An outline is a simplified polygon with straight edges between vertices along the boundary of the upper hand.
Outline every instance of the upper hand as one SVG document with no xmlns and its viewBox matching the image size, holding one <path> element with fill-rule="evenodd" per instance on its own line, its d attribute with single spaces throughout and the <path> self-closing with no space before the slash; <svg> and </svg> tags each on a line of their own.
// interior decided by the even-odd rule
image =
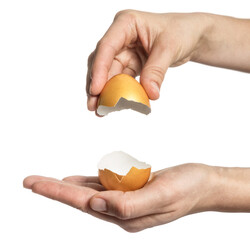
<svg viewBox="0 0 250 240">
<path fill-rule="evenodd" d="M 168 67 L 180 65 L 190 60 L 198 47 L 205 29 L 204 19 L 202 14 L 160 14 L 126 10 L 117 13 L 112 24 L 101 40 L 99 41 L 95 50 L 89 57 L 86 89 L 88 96 L 88 110 L 96 111 L 97 98 L 108 79 L 117 74 L 121 73 L 125 73 L 135 77 L 140 75 L 140 81 L 147 93 L 149 98 L 153 100 L 159 98 L 159 91 Z"/>
</svg>

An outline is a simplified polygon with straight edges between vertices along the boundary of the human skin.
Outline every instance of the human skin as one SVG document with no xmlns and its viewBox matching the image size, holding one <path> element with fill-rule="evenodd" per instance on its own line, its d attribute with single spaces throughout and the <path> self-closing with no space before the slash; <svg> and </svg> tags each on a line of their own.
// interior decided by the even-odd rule
<svg viewBox="0 0 250 240">
<path fill-rule="evenodd" d="M 117 13 L 112 24 L 103 37 L 98 43 L 95 50 L 89 57 L 86 89 L 88 96 L 88 100 L 87 104 L 89 110 L 95 111 L 98 97 L 108 79 L 117 74 L 122 73 L 126 73 L 134 77 L 140 75 L 140 81 L 147 93 L 150 99 L 154 100 L 159 98 L 161 85 L 163 81 L 168 68 L 181 65 L 189 61 L 192 61 L 209 65 L 237 70 L 246 72 L 250 72 L 250 19 L 242 19 L 205 13 L 168 13 L 162 14 L 143 12 L 131 10 L 126 10 Z"/>
<path fill-rule="evenodd" d="M 137 232 L 158 225 L 165 224 L 187 215 L 205 211 L 240 212 L 250 212 L 250 168 L 228 168 L 189 163 L 165 169 L 152 173 L 150 180 L 144 187 L 138 190 L 126 192 L 118 191 L 106 191 L 99 181 L 97 177 L 72 176 L 61 180 L 39 176 L 30 176 L 24 179 L 23 183 L 24 187 L 32 190 L 33 192 L 69 205 L 91 215 L 101 219 L 118 225 L 129 232 Z"/>
<path fill-rule="evenodd" d="M 157 99 L 159 95 L 159 90 L 168 67 L 181 65 L 189 60 L 215 66 L 250 72 L 250 21 L 246 20 L 203 13 L 179 14 L 155 14 L 129 10 L 117 13 L 112 25 L 104 36 L 99 42 L 96 49 L 89 57 L 86 89 L 88 94 L 88 110 L 96 110 L 96 104 L 98 96 L 108 79 L 117 73 L 126 73 L 135 76 L 140 75 L 140 80 L 148 95 L 152 99 Z M 62 202 L 99 218 L 116 224 L 130 232 L 136 232 L 151 227 L 167 223 L 187 215 L 205 211 L 240 212 L 250 212 L 250 168 L 229 168 L 209 166 L 201 164 L 185 164 L 152 173 L 150 181 L 141 189 L 129 192 L 113 191 L 106 191 L 100 183 L 97 177 L 72 176 L 61 180 L 39 176 L 31 176 L 24 179 L 24 187 L 29 189 L 38 194 Z"/>
</svg>

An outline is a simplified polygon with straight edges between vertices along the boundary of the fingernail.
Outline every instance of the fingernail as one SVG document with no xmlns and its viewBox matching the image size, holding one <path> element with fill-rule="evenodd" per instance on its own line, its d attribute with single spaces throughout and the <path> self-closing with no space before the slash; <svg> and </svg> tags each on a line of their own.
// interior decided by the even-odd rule
<svg viewBox="0 0 250 240">
<path fill-rule="evenodd" d="M 107 211 L 107 206 L 106 201 L 100 198 L 93 198 L 91 202 L 90 203 L 90 207 L 95 211 L 99 212 L 103 212 Z"/>
<path fill-rule="evenodd" d="M 158 94 L 160 91 L 158 84 L 156 82 L 152 81 L 151 84 L 152 87 Z"/>
<path fill-rule="evenodd" d="M 92 83 L 90 83 L 89 88 L 89 94 L 92 94 Z"/>
</svg>

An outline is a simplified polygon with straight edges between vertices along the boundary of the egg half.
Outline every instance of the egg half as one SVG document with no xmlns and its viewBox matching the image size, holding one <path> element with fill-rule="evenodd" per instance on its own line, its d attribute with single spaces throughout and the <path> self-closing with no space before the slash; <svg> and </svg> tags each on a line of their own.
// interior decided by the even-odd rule
<svg viewBox="0 0 250 240">
<path fill-rule="evenodd" d="M 118 74 L 111 78 L 105 85 L 99 97 L 97 105 L 97 115 L 104 116 L 111 112 L 118 111 L 125 109 L 131 109 L 147 115 L 151 112 L 150 104 L 148 96 L 141 84 L 135 79 L 129 75 L 125 74 Z"/>
<path fill-rule="evenodd" d="M 104 156 L 100 161 L 98 165 L 98 171 L 99 179 L 102 185 L 108 190 L 132 191 L 142 188 L 148 181 L 151 171 L 151 165 L 139 161 L 126 153 L 120 151 L 116 151 L 111 153 Z"/>
</svg>

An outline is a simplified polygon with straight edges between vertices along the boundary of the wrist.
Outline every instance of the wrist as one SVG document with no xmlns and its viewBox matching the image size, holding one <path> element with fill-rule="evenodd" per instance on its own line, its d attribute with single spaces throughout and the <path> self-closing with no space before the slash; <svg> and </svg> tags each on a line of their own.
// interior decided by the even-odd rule
<svg viewBox="0 0 250 240">
<path fill-rule="evenodd" d="M 210 166 L 209 185 L 209 189 L 200 206 L 199 211 L 210 211 L 233 212 L 250 212 L 250 169 L 246 168 L 234 168 L 218 167 L 214 167 Z"/>
<path fill-rule="evenodd" d="M 211 37 L 213 34 L 215 22 L 214 17 L 215 19 L 215 15 L 207 13 L 193 13 L 197 15 L 197 21 L 201 22 L 200 23 L 200 36 L 198 41 L 196 47 L 191 56 L 191 61 L 198 62 L 202 61 L 203 57 L 203 55 L 207 53 L 210 49 L 210 45 Z"/>
<path fill-rule="evenodd" d="M 202 182 L 201 182 L 198 190 L 196 203 L 192 209 L 190 213 L 195 213 L 207 211 L 213 211 L 217 207 L 218 203 L 217 197 L 220 191 L 221 184 L 220 181 L 220 177 L 218 173 L 219 169 L 216 167 L 201 164 L 200 166 L 202 171 L 201 172 L 204 177 L 203 178 Z"/>
</svg>

